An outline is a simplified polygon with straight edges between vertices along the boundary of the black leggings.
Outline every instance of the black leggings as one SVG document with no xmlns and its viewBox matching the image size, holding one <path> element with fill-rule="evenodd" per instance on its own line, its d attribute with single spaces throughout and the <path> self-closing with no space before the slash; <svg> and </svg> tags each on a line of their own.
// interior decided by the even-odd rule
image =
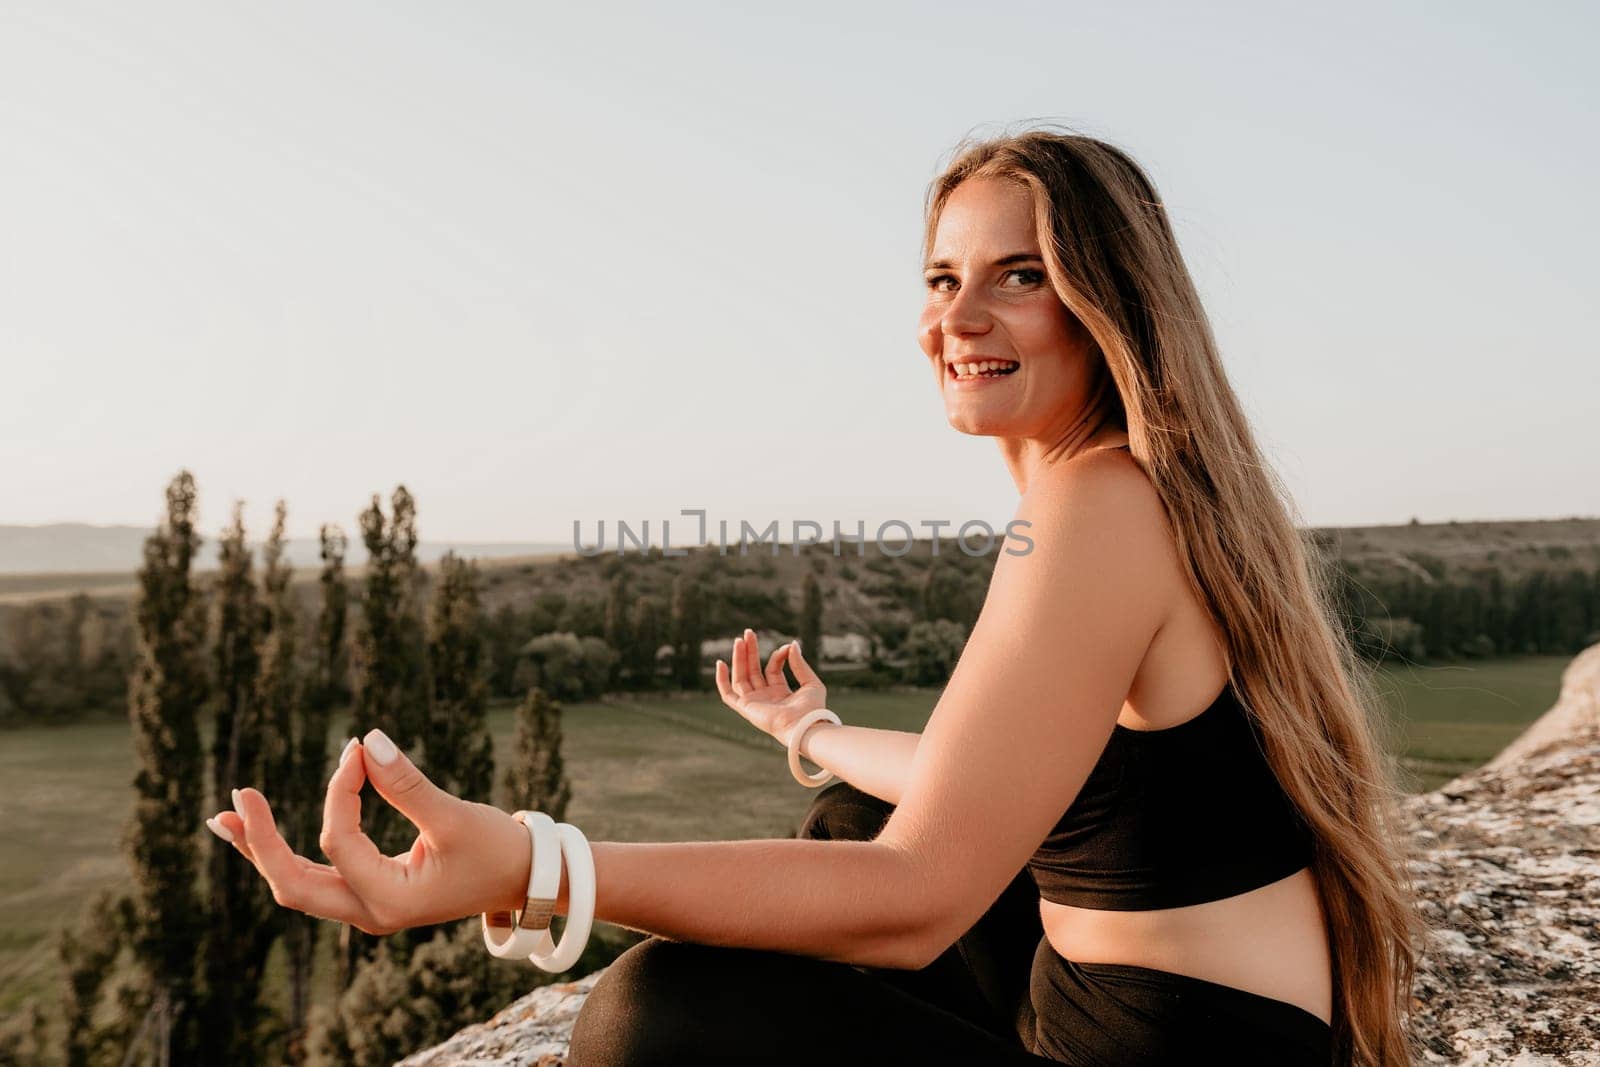
<svg viewBox="0 0 1600 1067">
<path fill-rule="evenodd" d="M 870 968 L 794 954 L 647 938 L 621 954 L 595 983 L 574 1024 L 567 1067 L 633 1067 L 670 1064 L 811 1064 L 1116 1065 L 1211 1062 L 1288 1065 L 1331 1063 L 1331 1029 L 1299 1006 L 1205 980 L 1132 965 L 1077 963 L 1063 959 L 1042 935 L 1037 887 L 1025 867 L 973 927 L 930 965 L 920 970 Z M 808 838 L 870 840 L 880 831 L 894 807 L 840 780 L 817 793 L 797 836 Z"/>
</svg>

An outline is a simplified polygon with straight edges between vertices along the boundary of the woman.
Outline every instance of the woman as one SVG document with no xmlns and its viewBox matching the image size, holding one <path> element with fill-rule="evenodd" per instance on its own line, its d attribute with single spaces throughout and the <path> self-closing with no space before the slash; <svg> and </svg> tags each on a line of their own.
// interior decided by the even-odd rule
<svg viewBox="0 0 1600 1067">
<path fill-rule="evenodd" d="M 1403 1063 L 1416 920 L 1392 823 L 1393 787 L 1368 719 L 1376 705 L 1333 613 L 1327 575 L 1307 552 L 1224 374 L 1204 315 L 1155 190 L 1126 154 L 1098 140 L 1046 128 L 967 145 L 928 190 L 925 241 L 927 297 L 918 332 L 951 426 L 995 439 L 1018 491 L 1027 544 L 1007 542 L 962 656 L 921 735 L 818 722 L 804 733 L 799 751 L 843 780 L 819 795 L 795 840 L 593 844 L 597 918 L 656 935 L 627 950 L 596 983 L 573 1030 L 569 1064 L 746 1063 Z M 219 819 L 286 905 L 380 932 L 520 905 L 531 849 L 510 815 L 443 794 L 375 732 L 333 774 L 322 842 L 333 868 L 293 856 L 273 830 L 266 799 L 246 789 Z M 723 701 L 781 742 L 826 692 L 798 649 L 784 645 L 763 666 L 749 630 L 716 672 Z M 381 857 L 359 830 L 359 789 L 367 778 L 422 831 L 406 860 Z"/>
</svg>

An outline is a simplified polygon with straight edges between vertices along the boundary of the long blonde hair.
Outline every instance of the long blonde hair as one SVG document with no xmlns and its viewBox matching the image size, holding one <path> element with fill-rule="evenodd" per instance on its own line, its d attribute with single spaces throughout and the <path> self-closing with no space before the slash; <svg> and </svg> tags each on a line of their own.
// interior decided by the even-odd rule
<svg viewBox="0 0 1600 1067">
<path fill-rule="evenodd" d="M 1228 638 L 1231 680 L 1262 732 L 1267 761 L 1315 835 L 1314 864 L 1333 956 L 1335 1044 L 1341 1063 L 1384 1065 L 1410 1063 L 1406 1025 L 1423 922 L 1414 902 L 1397 821 L 1398 775 L 1381 742 L 1383 703 L 1338 619 L 1333 561 L 1301 541 L 1290 496 L 1264 461 L 1222 366 L 1213 334 L 1151 180 L 1126 153 L 1098 139 L 1047 127 L 980 140 L 964 139 L 928 191 L 923 252 L 930 256 L 940 214 L 953 189 L 971 177 L 1019 181 L 1031 192 L 1046 271 L 1058 296 L 1088 332 L 1103 359 L 1099 420 L 1126 429 L 1132 451 L 1163 499 L 1189 580 Z"/>
</svg>

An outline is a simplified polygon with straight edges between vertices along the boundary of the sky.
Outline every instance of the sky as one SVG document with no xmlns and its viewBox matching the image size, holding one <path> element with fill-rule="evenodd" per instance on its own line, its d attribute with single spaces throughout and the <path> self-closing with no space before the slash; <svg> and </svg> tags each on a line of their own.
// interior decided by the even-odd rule
<svg viewBox="0 0 1600 1067">
<path fill-rule="evenodd" d="M 97 4 L 6 0 L 0 22 L 0 523 L 155 523 L 168 479 L 185 466 L 197 477 L 203 530 L 217 529 L 240 498 L 255 537 L 286 497 L 293 536 L 331 520 L 351 531 L 371 494 L 408 486 L 424 540 L 571 541 L 573 525 L 673 519 L 675 544 L 690 527 L 681 510 L 751 525 L 981 519 L 1001 528 L 1017 498 L 994 441 L 952 430 L 917 339 L 922 198 L 960 139 L 1050 121 L 1116 142 L 1142 162 L 1160 189 L 1220 341 L 1226 373 L 1301 522 L 1312 526 L 1600 515 L 1600 353 L 1597 349 L 1597 9 L 1589 4 L 965 4 L 643 5 L 492 3 Z"/>
</svg>

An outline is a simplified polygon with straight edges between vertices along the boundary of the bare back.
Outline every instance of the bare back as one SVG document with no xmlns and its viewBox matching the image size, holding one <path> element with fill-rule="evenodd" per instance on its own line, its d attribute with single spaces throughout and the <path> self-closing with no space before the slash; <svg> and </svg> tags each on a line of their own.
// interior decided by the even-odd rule
<svg viewBox="0 0 1600 1067">
<path fill-rule="evenodd" d="M 1108 911 L 1069 906 L 1040 899 L 1040 915 L 1047 939 L 1059 954 L 1074 961 L 1132 964 L 1193 976 L 1293 1003 L 1330 1023 L 1332 1012 L 1331 958 L 1315 881 L 1309 867 L 1281 880 L 1237 896 L 1186 907 L 1141 911 Z M 1157 633 L 1141 664 L 1117 722 L 1131 730 L 1167 729 L 1193 717 L 1211 704 L 1229 680 L 1224 640 L 1179 572 L 1171 578 L 1182 589 L 1174 598 L 1179 607 Z"/>
</svg>

